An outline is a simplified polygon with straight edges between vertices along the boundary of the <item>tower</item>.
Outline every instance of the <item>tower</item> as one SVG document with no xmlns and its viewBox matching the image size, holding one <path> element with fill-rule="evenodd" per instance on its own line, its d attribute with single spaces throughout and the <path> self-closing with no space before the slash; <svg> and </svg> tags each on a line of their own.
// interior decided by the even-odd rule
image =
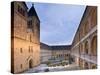
<svg viewBox="0 0 100 75">
<path fill-rule="evenodd" d="M 32 31 L 34 38 L 33 36 L 34 41 L 33 39 L 34 46 L 33 48 L 34 50 L 34 55 L 36 56 L 33 58 L 37 60 L 33 62 L 35 63 L 33 64 L 40 64 L 40 21 L 38 16 L 34 7 L 34 4 L 32 4 L 32 6 L 28 12 L 28 28 L 31 29 L 31 33 Z"/>
</svg>

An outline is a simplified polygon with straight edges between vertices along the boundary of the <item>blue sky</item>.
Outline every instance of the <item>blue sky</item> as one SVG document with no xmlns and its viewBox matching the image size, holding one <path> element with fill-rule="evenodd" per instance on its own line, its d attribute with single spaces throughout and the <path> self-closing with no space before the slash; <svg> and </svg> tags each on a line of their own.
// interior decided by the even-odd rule
<svg viewBox="0 0 100 75">
<path fill-rule="evenodd" d="M 87 6 L 79 5 L 75 5 L 63 4 L 59 4 L 43 3 L 34 3 L 34 6 L 41 22 L 40 25 L 40 41 L 49 45 L 68 45 L 72 43 L 75 33 L 78 27 L 83 14 L 86 7 Z M 30 8 L 32 4 L 31 3 L 27 3 L 28 7 Z"/>
</svg>

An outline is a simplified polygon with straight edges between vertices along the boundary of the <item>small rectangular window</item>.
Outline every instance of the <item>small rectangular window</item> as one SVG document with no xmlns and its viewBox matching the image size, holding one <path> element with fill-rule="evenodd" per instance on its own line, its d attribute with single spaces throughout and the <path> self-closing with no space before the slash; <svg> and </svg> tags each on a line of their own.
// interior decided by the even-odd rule
<svg viewBox="0 0 100 75">
<path fill-rule="evenodd" d="M 20 67 L 22 70 L 23 65 L 21 63 Z"/>
<path fill-rule="evenodd" d="M 30 45 L 29 47 L 29 54 L 30 52 Z"/>
<path fill-rule="evenodd" d="M 31 20 L 29 21 L 28 22 L 28 28 L 32 28 L 32 20 Z"/>
<path fill-rule="evenodd" d="M 23 51 L 21 47 L 20 49 L 20 53 L 23 53 Z"/>
</svg>

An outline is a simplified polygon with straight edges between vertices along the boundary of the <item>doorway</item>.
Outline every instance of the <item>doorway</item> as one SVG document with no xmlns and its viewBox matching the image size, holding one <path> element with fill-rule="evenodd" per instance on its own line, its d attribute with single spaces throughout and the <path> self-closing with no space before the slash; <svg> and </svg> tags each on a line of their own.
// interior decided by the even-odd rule
<svg viewBox="0 0 100 75">
<path fill-rule="evenodd" d="M 85 62 L 85 69 L 89 69 L 89 66 L 87 62 Z"/>
<path fill-rule="evenodd" d="M 33 66 L 33 60 L 31 58 L 29 61 L 29 68 L 32 68 Z"/>
</svg>

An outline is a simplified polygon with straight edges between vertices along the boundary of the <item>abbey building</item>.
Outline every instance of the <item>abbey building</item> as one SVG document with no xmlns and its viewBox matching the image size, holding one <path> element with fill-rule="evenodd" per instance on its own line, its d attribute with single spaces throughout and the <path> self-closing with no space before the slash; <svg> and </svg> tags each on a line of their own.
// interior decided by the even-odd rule
<svg viewBox="0 0 100 75">
<path fill-rule="evenodd" d="M 19 73 L 24 71 L 28 69 L 39 65 L 40 63 L 40 21 L 36 12 L 34 8 L 34 6 L 32 6 L 29 10 L 28 12 L 28 8 L 25 2 L 19 2 L 13 1 L 15 2 L 11 2 L 11 72 L 14 73 Z"/>
<path fill-rule="evenodd" d="M 71 45 L 62 45 L 50 46 L 46 44 L 42 43 L 40 43 L 40 21 L 38 16 L 35 10 L 34 5 L 29 9 L 28 8 L 25 2 L 13 1 L 15 2 L 11 2 L 11 72 L 14 73 L 19 73 L 29 69 L 32 68 L 36 67 L 43 63 L 52 62 L 52 59 L 55 63 L 57 60 L 57 62 L 59 61 L 70 64 L 73 62 L 82 69 L 96 69 L 97 67 L 97 7 L 95 6 L 86 6 L 86 8 L 81 20 L 81 21 L 75 35 Z M 55 65 L 57 64 L 53 64 L 53 66 Z M 50 66 L 52 66 L 51 64 Z M 66 39 L 67 41 L 67 38 Z M 69 62 L 66 62 L 67 61 Z"/>
</svg>

